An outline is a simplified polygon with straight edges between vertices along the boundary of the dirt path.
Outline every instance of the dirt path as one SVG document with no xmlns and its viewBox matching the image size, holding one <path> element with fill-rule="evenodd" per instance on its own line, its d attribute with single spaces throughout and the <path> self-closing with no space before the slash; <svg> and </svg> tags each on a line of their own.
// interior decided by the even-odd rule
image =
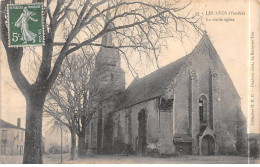
<svg viewBox="0 0 260 167">
<path fill-rule="evenodd" d="M 64 156 L 63 154 L 63 163 L 74 164 L 201 164 L 199 163 L 206 164 L 216 164 L 214 163 L 221 164 L 246 164 L 250 161 L 250 163 L 260 163 L 260 161 L 258 160 L 249 159 L 247 157 L 235 156 L 183 156 L 179 157 L 159 158 L 149 157 L 127 156 L 104 155 L 99 155 L 92 157 L 88 157 L 78 158 L 77 160 L 71 161 L 69 159 L 69 154 L 65 154 Z M 0 156 L 0 163 L 5 164 L 17 164 L 22 163 L 22 156 Z M 55 154 L 53 155 L 44 155 L 43 158 L 44 163 L 49 164 L 56 164 L 61 163 L 61 155 L 59 154 Z"/>
</svg>

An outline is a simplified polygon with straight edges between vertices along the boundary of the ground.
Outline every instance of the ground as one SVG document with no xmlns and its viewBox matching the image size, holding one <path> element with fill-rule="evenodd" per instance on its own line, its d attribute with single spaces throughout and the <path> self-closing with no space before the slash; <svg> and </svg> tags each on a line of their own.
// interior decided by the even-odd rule
<svg viewBox="0 0 260 167">
<path fill-rule="evenodd" d="M 70 161 L 69 158 L 69 154 L 64 154 L 63 157 L 63 163 L 70 164 L 131 164 L 135 163 L 140 164 L 148 164 L 146 163 L 153 164 L 187 164 L 185 163 L 194 164 L 198 164 L 202 163 L 207 164 L 221 163 L 228 164 L 247 164 L 249 159 L 251 163 L 260 163 L 260 161 L 258 160 L 253 159 L 245 157 L 237 156 L 185 156 L 175 157 L 161 158 L 147 157 L 131 156 L 127 156 L 105 155 L 99 155 L 91 157 L 85 157 L 76 159 L 78 160 Z M 5 164 L 15 163 L 17 164 L 22 163 L 22 156 L 0 156 L 0 163 Z M 61 163 L 61 155 L 59 154 L 54 154 L 52 155 L 44 155 L 43 158 L 43 162 L 47 164 L 56 164 Z"/>
</svg>

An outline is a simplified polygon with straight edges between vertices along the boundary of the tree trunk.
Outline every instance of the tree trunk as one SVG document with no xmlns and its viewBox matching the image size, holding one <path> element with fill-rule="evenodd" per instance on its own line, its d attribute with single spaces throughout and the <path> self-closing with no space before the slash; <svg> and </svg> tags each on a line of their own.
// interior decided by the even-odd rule
<svg viewBox="0 0 260 167">
<path fill-rule="evenodd" d="M 75 160 L 77 158 L 76 149 L 76 135 L 75 131 L 71 130 L 71 149 L 70 154 L 71 160 Z"/>
<path fill-rule="evenodd" d="M 32 93 L 32 96 L 26 98 L 26 120 L 25 141 L 24 152 L 23 163 L 26 164 L 39 164 L 43 163 L 42 158 L 42 119 L 43 107 L 46 95 L 37 93 Z"/>
<path fill-rule="evenodd" d="M 78 155 L 80 156 L 84 156 L 86 152 L 85 143 L 85 135 L 82 134 L 77 137 L 79 137 L 78 140 Z"/>
</svg>

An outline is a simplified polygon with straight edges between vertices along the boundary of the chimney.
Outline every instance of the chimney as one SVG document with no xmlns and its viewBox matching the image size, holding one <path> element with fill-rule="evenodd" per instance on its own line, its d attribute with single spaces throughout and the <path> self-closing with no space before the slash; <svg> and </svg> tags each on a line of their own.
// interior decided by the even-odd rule
<svg viewBox="0 0 260 167">
<path fill-rule="evenodd" d="M 20 128 L 21 126 L 21 118 L 17 118 L 17 127 Z"/>
</svg>

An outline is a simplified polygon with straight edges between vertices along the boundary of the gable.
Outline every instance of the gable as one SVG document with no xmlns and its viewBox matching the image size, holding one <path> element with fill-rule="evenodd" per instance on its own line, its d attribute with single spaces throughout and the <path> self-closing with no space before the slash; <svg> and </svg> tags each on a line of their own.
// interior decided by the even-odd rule
<svg viewBox="0 0 260 167">
<path fill-rule="evenodd" d="M 212 43 L 205 32 L 201 39 L 197 45 L 190 54 L 179 59 L 174 62 L 167 65 L 140 79 L 135 79 L 123 93 L 122 93 L 120 101 L 121 101 L 117 108 L 120 109 L 124 108 L 129 107 L 142 102 L 165 94 L 165 90 L 172 84 L 177 82 L 178 78 L 177 76 L 182 72 L 184 65 L 191 65 L 192 59 L 199 62 L 201 61 L 198 57 L 202 52 L 207 53 L 206 56 L 208 55 L 212 64 L 213 64 L 214 68 L 219 69 L 222 73 L 220 74 L 224 75 L 232 90 L 239 97 L 234 85 L 223 64 Z"/>
<path fill-rule="evenodd" d="M 217 52 L 207 34 L 204 34 L 198 45 L 195 48 L 191 54 L 191 55 L 189 59 L 192 59 L 200 64 L 203 63 L 200 58 L 201 54 L 203 54 L 209 57 L 207 58 L 211 60 L 210 61 L 206 63 L 210 63 L 213 64 L 213 68 L 209 69 L 210 70 L 217 70 L 218 73 L 220 78 L 220 87 L 222 83 L 223 84 L 229 85 L 227 86 L 231 89 L 229 91 L 233 92 L 238 98 L 239 96 L 239 95 L 230 76 L 227 71 Z"/>
</svg>

